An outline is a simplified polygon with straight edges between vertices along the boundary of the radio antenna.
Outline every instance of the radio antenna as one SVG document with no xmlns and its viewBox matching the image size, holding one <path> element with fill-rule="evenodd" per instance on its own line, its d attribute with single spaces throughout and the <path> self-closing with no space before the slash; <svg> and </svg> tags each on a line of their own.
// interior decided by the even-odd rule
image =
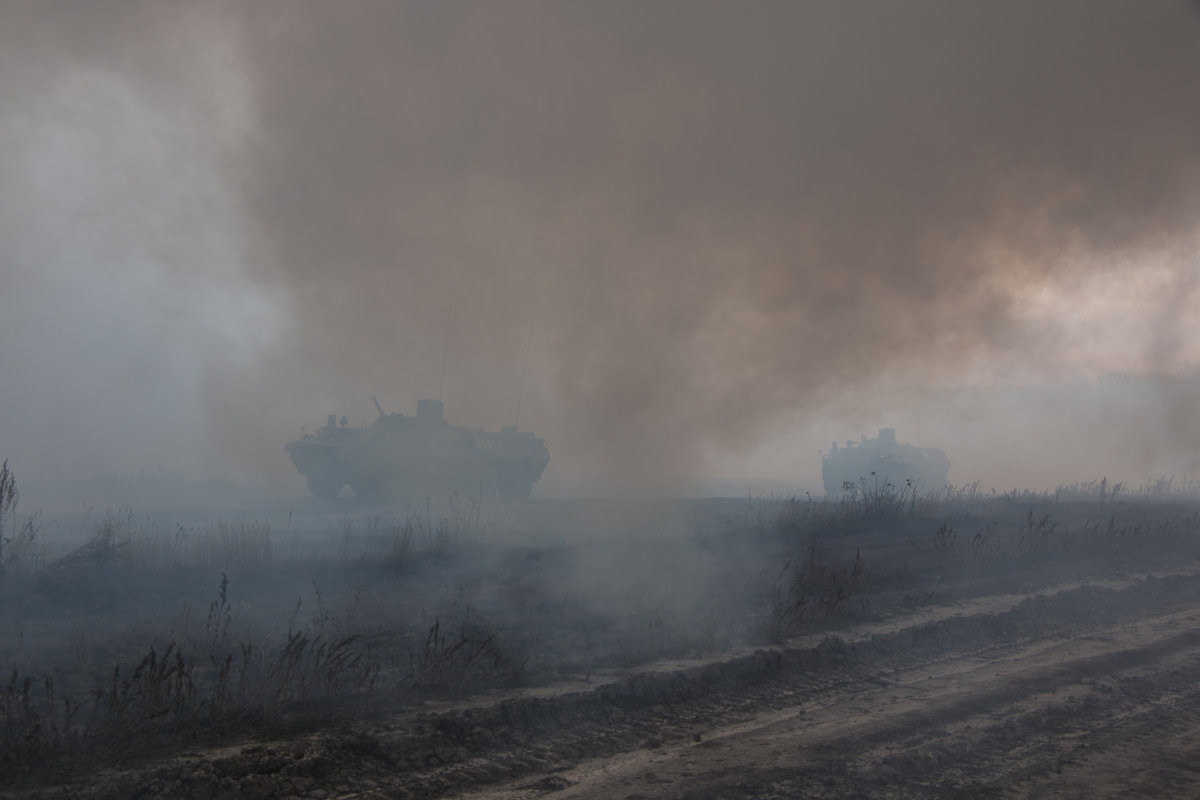
<svg viewBox="0 0 1200 800">
<path fill-rule="evenodd" d="M 447 313 L 444 334 L 442 359 L 441 360 L 441 372 L 439 382 L 438 400 L 443 401 L 444 379 L 449 335 L 456 278 L 452 278 L 452 283 L 447 306 Z"/>
</svg>

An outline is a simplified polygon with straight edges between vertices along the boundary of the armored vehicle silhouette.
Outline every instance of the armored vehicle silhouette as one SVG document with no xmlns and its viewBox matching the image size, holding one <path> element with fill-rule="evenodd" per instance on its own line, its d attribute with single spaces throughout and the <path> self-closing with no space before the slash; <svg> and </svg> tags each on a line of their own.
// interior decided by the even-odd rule
<svg viewBox="0 0 1200 800">
<path fill-rule="evenodd" d="M 387 414 L 373 397 L 379 416 L 369 427 L 347 426 L 345 416 L 339 421 L 331 413 L 325 426 L 284 446 L 298 471 L 306 477 L 309 491 L 318 497 L 332 499 L 347 485 L 357 496 L 372 499 L 416 499 L 424 497 L 443 497 L 455 492 L 468 496 L 526 498 L 548 463 L 550 455 L 542 439 L 511 426 L 496 432 L 451 425 L 444 417 L 441 400 L 419 400 L 416 417 L 399 413 Z"/>
<path fill-rule="evenodd" d="M 865 480 L 867 489 L 883 488 L 890 483 L 899 491 L 909 484 L 925 489 L 939 489 L 946 485 L 950 461 L 944 452 L 935 448 L 922 448 L 897 442 L 894 428 L 882 428 L 877 438 L 869 439 L 863 436 L 860 442 L 846 441 L 843 447 L 834 442 L 830 451 L 823 456 L 822 473 L 826 496 L 841 497 L 847 483 L 862 489 Z"/>
</svg>

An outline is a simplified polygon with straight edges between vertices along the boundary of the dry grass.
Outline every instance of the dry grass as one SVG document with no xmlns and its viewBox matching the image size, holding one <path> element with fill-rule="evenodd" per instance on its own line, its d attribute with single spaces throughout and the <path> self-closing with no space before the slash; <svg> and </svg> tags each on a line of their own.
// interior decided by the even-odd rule
<svg viewBox="0 0 1200 800">
<path fill-rule="evenodd" d="M 695 527 L 704 534 L 666 543 L 624 541 L 627 550 L 498 546 L 477 501 L 462 500 L 436 519 L 429 509 L 397 518 L 374 513 L 313 532 L 263 520 L 225 519 L 206 524 L 140 522 L 127 510 L 93 520 L 65 553 L 34 537 L 0 583 L 9 617 L 0 633 L 0 657 L 12 665 L 0 690 L 0 775 L 10 782 L 111 761 L 118 741 L 122 758 L 152 755 L 198 742 L 325 724 L 331 710 L 350 715 L 384 711 L 428 698 L 569 677 L 664 657 L 697 655 L 745 642 L 769 642 L 969 595 L 1101 571 L 1173 563 L 1200 555 L 1200 505 L 1181 496 L 1173 480 L 1134 491 L 1099 480 L 1078 490 L 1084 495 L 980 492 L 977 486 L 920 494 L 913 487 L 869 486 L 839 503 L 802 498 L 751 498 L 719 505 Z"/>
</svg>

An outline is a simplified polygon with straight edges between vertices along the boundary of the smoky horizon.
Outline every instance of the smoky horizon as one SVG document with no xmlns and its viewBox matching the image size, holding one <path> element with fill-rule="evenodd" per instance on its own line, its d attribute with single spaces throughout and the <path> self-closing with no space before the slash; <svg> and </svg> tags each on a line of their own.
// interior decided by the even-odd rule
<svg viewBox="0 0 1200 800">
<path fill-rule="evenodd" d="M 893 427 L 899 441 L 947 452 L 951 483 L 1037 489 L 1102 477 L 1133 481 L 1198 472 L 1200 365 L 1200 103 L 1200 15 L 1194 2 L 867 2 L 443 3 L 9 2 L 0 10 L 0 455 L 31 488 L 107 475 L 212 477 L 277 495 L 304 491 L 283 446 L 334 415 L 367 426 L 377 410 L 415 414 L 419 399 L 440 398 L 450 423 L 494 431 L 511 424 L 545 439 L 552 458 L 535 496 L 698 494 L 718 486 L 820 486 L 821 450 Z"/>
</svg>

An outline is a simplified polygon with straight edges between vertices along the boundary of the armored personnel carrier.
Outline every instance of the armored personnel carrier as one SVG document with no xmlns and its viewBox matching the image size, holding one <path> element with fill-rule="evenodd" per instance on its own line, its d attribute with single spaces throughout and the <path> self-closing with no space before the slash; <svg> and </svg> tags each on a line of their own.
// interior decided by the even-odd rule
<svg viewBox="0 0 1200 800">
<path fill-rule="evenodd" d="M 937 448 L 922 448 L 897 442 L 895 430 L 891 428 L 882 428 L 877 438 L 869 439 L 864 435 L 860 442 L 848 441 L 841 448 L 835 440 L 830 451 L 823 456 L 822 472 L 825 491 L 828 497 L 840 497 L 845 490 L 844 486 L 847 482 L 861 488 L 864 480 L 868 489 L 881 488 L 890 483 L 899 491 L 910 481 L 922 489 L 940 489 L 946 485 L 950 462 L 945 453 Z"/>
<path fill-rule="evenodd" d="M 419 400 L 416 417 L 398 413 L 385 413 L 376 399 L 372 398 L 380 416 L 369 426 L 354 428 L 330 413 L 327 424 L 284 447 L 299 472 L 306 477 L 310 492 L 320 498 L 335 498 L 346 485 L 358 496 L 373 499 L 418 499 L 424 497 L 443 497 L 455 492 L 468 496 L 526 498 L 548 463 L 549 454 L 543 440 L 512 426 L 493 432 L 451 425 L 444 417 L 441 400 Z"/>
</svg>

